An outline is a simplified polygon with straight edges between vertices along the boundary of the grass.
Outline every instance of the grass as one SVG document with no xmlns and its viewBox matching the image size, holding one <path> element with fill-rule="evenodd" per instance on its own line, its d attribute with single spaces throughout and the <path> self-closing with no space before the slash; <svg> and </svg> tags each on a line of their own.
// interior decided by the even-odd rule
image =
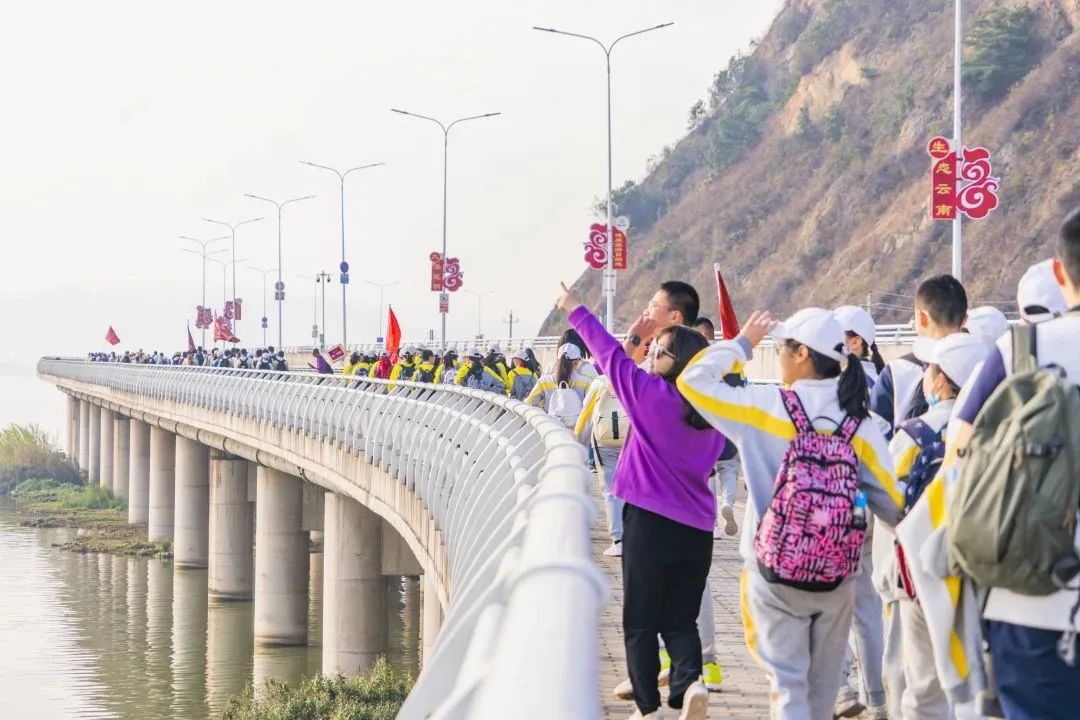
<svg viewBox="0 0 1080 720">
<path fill-rule="evenodd" d="M 126 500 L 117 497 L 109 490 L 100 486 L 73 485 L 49 479 L 33 478 L 18 483 L 12 492 L 12 496 L 23 501 L 28 501 L 31 506 L 44 510 L 127 510 Z"/>
<path fill-rule="evenodd" d="M 21 482 L 31 478 L 49 478 L 67 484 L 78 484 L 82 483 L 81 474 L 70 458 L 53 445 L 46 433 L 36 425 L 20 425 L 12 424 L 0 429 L 0 495 L 8 494 Z"/>
<path fill-rule="evenodd" d="M 381 656 L 369 674 L 346 678 L 342 676 L 319 676 L 306 680 L 295 688 L 279 681 L 269 681 L 256 693 L 247 690 L 241 695 L 232 699 L 226 707 L 214 716 L 214 720 L 314 720 L 324 718 L 336 720 L 391 720 L 396 716 L 412 686 L 412 678 L 399 676 Z"/>
</svg>

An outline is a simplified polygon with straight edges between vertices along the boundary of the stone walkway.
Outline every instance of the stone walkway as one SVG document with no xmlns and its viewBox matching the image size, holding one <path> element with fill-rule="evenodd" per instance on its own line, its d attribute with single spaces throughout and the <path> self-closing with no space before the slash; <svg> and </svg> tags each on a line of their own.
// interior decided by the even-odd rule
<svg viewBox="0 0 1080 720">
<path fill-rule="evenodd" d="M 744 642 L 739 599 L 739 578 L 742 564 L 738 554 L 737 537 L 725 537 L 715 540 L 710 578 L 716 615 L 717 654 L 724 676 L 722 693 L 711 693 L 710 718 L 753 718 L 758 720 L 768 717 L 768 685 L 764 673 L 751 658 Z M 634 712 L 633 702 L 615 699 L 610 691 L 626 677 L 625 653 L 621 619 L 622 607 L 622 579 L 620 559 L 605 557 L 602 553 L 610 544 L 601 497 L 594 487 L 594 496 L 600 510 L 592 535 L 595 558 L 610 579 L 612 601 L 600 618 L 600 700 L 605 719 L 622 720 Z M 741 497 L 736 506 L 736 517 L 742 519 L 744 507 Z M 662 689 L 662 694 L 666 701 L 666 690 Z"/>
</svg>

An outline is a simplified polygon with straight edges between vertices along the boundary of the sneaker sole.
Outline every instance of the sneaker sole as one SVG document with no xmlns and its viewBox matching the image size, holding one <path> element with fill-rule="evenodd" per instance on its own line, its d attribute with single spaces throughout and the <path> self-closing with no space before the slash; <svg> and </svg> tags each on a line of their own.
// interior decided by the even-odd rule
<svg viewBox="0 0 1080 720">
<path fill-rule="evenodd" d="M 689 697 L 685 702 L 683 710 L 680 716 L 680 720 L 707 720 L 708 710 L 708 693 L 704 694 L 696 694 Z"/>
<path fill-rule="evenodd" d="M 725 521 L 724 532 L 729 536 L 733 536 L 737 534 L 738 530 L 738 526 L 735 519 L 733 509 L 729 506 L 723 506 L 721 514 Z"/>
<path fill-rule="evenodd" d="M 854 718 L 860 715 L 866 708 L 860 703 L 857 701 L 852 705 L 847 707 L 839 712 L 834 711 L 834 718 Z"/>
</svg>

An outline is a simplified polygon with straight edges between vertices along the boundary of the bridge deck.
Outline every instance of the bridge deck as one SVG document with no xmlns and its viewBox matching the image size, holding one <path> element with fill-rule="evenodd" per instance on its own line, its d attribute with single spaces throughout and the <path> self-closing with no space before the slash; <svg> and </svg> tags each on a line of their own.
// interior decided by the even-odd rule
<svg viewBox="0 0 1080 720">
<path fill-rule="evenodd" d="M 713 562 L 710 572 L 715 610 L 718 660 L 723 670 L 723 692 L 711 694 L 710 716 L 720 718 L 768 718 L 768 684 L 763 671 L 754 663 L 744 643 L 739 600 L 739 578 L 742 565 L 738 552 L 736 538 L 718 538 L 714 543 Z M 626 677 L 625 652 L 622 628 L 622 577 L 619 559 L 601 555 L 610 542 L 602 509 L 602 500 L 595 486 L 593 494 L 601 510 L 592 532 L 595 557 L 610 579 L 612 600 L 600 619 L 600 678 L 601 704 L 606 719 L 622 720 L 634 711 L 633 702 L 615 699 L 610 691 Z M 743 513 L 743 503 L 740 492 L 736 515 L 740 519 Z M 662 696 L 666 699 L 666 690 L 662 690 Z"/>
</svg>

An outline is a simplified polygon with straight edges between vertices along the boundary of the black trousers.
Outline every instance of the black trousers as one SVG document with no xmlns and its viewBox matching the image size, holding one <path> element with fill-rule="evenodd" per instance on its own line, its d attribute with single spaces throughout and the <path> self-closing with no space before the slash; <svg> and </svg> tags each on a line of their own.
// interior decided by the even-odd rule
<svg viewBox="0 0 1080 720">
<path fill-rule="evenodd" d="M 687 526 L 628 503 L 623 510 L 623 551 L 622 560 L 624 591 L 623 625 L 629 674 L 636 704 L 642 715 L 656 711 L 662 705 L 657 680 L 660 668 L 658 635 L 662 636 L 671 659 L 669 706 L 680 709 L 685 692 L 702 674 L 702 651 L 696 623 L 712 557 L 713 534 Z"/>
</svg>

